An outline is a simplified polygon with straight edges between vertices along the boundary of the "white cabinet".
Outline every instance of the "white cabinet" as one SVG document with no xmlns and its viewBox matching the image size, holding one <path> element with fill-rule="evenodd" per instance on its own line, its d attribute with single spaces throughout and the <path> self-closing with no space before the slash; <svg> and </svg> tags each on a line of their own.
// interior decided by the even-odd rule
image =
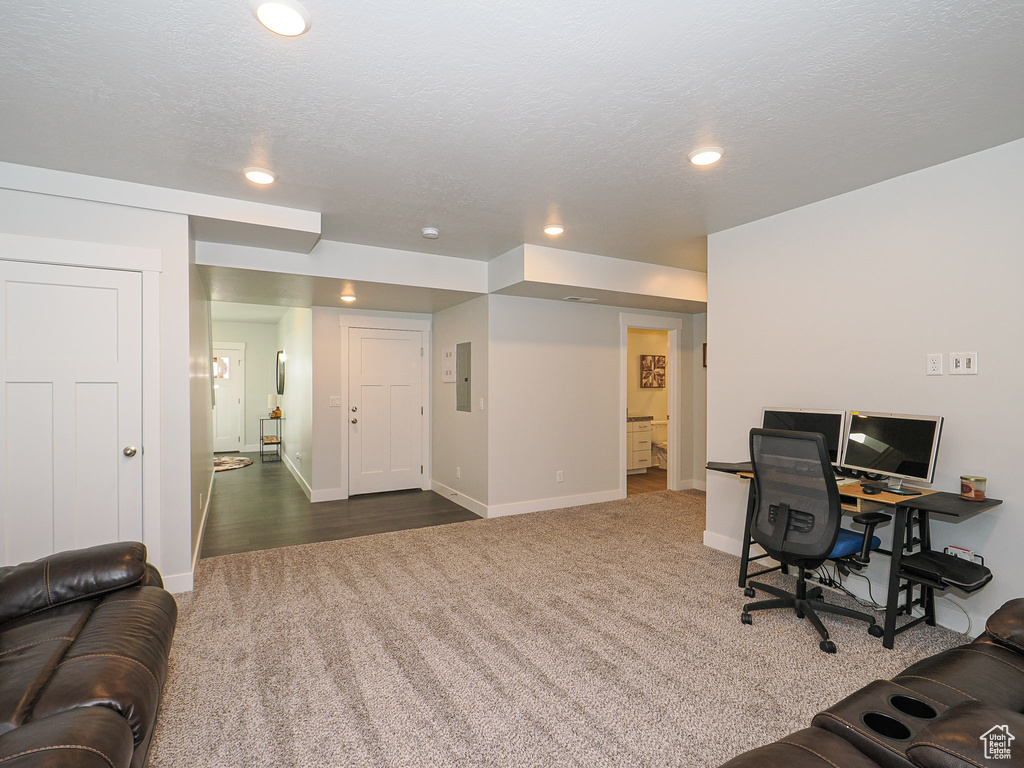
<svg viewBox="0 0 1024 768">
<path fill-rule="evenodd" d="M 627 471 L 644 471 L 651 466 L 651 420 L 637 421 L 627 421 L 626 447 L 627 457 Z"/>
</svg>

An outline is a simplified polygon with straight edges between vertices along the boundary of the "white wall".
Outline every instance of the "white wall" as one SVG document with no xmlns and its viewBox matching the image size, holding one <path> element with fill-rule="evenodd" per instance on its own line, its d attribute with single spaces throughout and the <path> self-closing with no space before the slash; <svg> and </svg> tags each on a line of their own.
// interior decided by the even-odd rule
<svg viewBox="0 0 1024 768">
<path fill-rule="evenodd" d="M 245 408 L 243 442 L 245 451 L 259 451 L 260 418 L 266 417 L 270 411 L 267 407 L 267 396 L 276 393 L 276 353 L 278 349 L 278 323 L 261 323 L 213 321 L 213 344 L 225 342 L 245 342 Z"/>
<path fill-rule="evenodd" d="M 311 493 L 313 458 L 312 444 L 313 422 L 313 348 L 312 311 L 306 308 L 290 308 L 278 323 L 278 349 L 285 351 L 286 369 L 284 395 L 279 400 L 284 420 L 281 425 L 283 459 L 309 498 Z"/>
<path fill-rule="evenodd" d="M 159 510 L 147 509 L 144 513 L 144 535 L 152 558 L 172 589 L 191 589 L 192 511 L 198 503 L 198 493 L 192 494 L 192 426 L 186 414 L 190 414 L 190 286 L 188 221 L 186 216 L 32 193 L 0 190 L 0 232 L 90 243 L 142 247 L 160 251 L 163 269 L 150 286 L 144 281 L 144 307 L 159 305 L 158 333 L 148 339 L 144 357 L 159 348 L 159 398 L 150 397 L 144 392 L 144 421 L 151 415 L 159 424 L 159 442 L 146 444 L 145 460 L 160 470 L 154 474 L 144 467 L 144 486 L 148 495 L 158 488 Z M 159 528 L 158 532 L 147 529 L 150 522 Z"/>
<path fill-rule="evenodd" d="M 432 385 L 432 432 L 433 488 L 444 495 L 458 494 L 458 502 L 479 514 L 484 514 L 489 497 L 488 482 L 488 417 L 492 411 L 479 409 L 480 398 L 484 398 L 485 408 L 490 399 L 488 380 L 488 296 L 483 296 L 437 313 L 433 317 Z M 474 406 L 471 412 L 456 411 L 456 383 L 441 382 L 441 350 L 465 342 L 471 343 L 471 393 Z M 456 478 L 457 467 L 461 476 Z"/>
<path fill-rule="evenodd" d="M 960 473 L 987 475 L 989 495 L 1005 500 L 1003 506 L 957 525 L 941 522 L 933 524 L 933 545 L 959 544 L 978 550 L 995 575 L 994 582 L 964 602 L 977 627 L 1003 601 L 1020 595 L 1023 570 L 1020 548 L 1024 527 L 1018 483 L 1024 416 L 1019 400 L 1024 373 L 1024 326 L 1018 304 L 1024 284 L 1024 184 L 1024 144 L 1021 140 L 711 236 L 709 240 L 709 282 L 708 455 L 715 460 L 741 460 L 747 455 L 747 432 L 758 420 L 761 406 L 774 404 L 942 415 L 945 419 L 934 488 L 956 492 Z M 739 551 L 746 489 L 738 480 L 709 473 L 706 542 L 723 549 Z M 924 376 L 927 352 L 977 351 L 978 376 Z M 950 609 L 939 617 L 964 630 L 965 620 Z M 875 580 L 883 579 L 887 561 L 871 569 Z"/>
<path fill-rule="evenodd" d="M 668 355 L 668 331 L 632 328 L 628 331 L 627 404 L 627 414 L 631 416 L 653 416 L 654 420 L 664 421 L 668 415 L 668 388 L 641 388 L 641 368 L 640 359 L 641 355 Z"/>
<path fill-rule="evenodd" d="M 211 332 L 207 294 L 194 261 L 194 250 L 190 242 L 189 289 L 189 336 L 190 356 L 189 383 L 190 415 L 191 535 L 190 548 L 191 556 L 189 580 L 198 558 L 209 507 L 210 496 L 215 474 L 213 464 L 213 405 L 211 387 Z"/>
<path fill-rule="evenodd" d="M 703 345 L 707 339 L 707 314 L 692 315 L 692 359 L 690 366 L 693 372 L 692 405 L 692 460 L 690 465 L 694 488 L 701 490 L 706 490 L 705 469 L 707 461 L 707 370 L 703 364 Z"/>
<path fill-rule="evenodd" d="M 620 438 L 625 414 L 620 410 L 621 308 L 491 294 L 489 298 L 489 368 L 490 412 L 488 432 L 489 515 L 493 516 L 617 498 L 620 493 Z M 680 401 L 674 411 L 688 415 L 692 409 L 692 387 L 680 386 Z M 683 318 L 684 329 L 690 327 L 690 316 L 650 312 L 641 314 Z M 564 482 L 556 482 L 556 471 L 564 470 Z M 688 482 L 686 466 L 681 481 Z M 480 406 L 474 395 L 474 409 Z"/>
</svg>

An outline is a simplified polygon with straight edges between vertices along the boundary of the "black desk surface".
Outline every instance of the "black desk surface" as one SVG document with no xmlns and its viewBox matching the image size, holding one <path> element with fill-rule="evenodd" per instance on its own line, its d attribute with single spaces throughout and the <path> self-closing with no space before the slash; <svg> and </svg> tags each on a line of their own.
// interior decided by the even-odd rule
<svg viewBox="0 0 1024 768">
<path fill-rule="evenodd" d="M 961 498 L 958 494 L 946 492 L 938 492 L 915 497 L 903 497 L 895 503 L 896 506 L 961 519 L 969 517 L 992 508 L 1001 504 L 1003 500 L 987 498 L 983 501 L 972 501 Z"/>
<path fill-rule="evenodd" d="M 725 462 L 709 462 L 705 465 L 707 470 L 724 472 L 728 473 L 737 474 L 743 472 L 752 473 L 752 466 L 750 461 L 733 463 Z"/>
</svg>

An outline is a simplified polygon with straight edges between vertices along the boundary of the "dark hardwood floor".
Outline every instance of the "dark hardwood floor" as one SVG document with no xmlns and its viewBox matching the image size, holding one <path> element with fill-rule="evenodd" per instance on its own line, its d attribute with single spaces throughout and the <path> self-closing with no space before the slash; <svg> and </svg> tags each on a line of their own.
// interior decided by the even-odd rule
<svg viewBox="0 0 1024 768">
<path fill-rule="evenodd" d="M 239 469 L 216 473 L 201 552 L 203 558 L 235 553 L 323 541 L 479 519 L 476 515 L 433 491 L 412 490 L 355 496 L 343 501 L 310 503 L 283 463 L 278 461 L 262 463 L 258 454 L 238 454 L 254 459 L 253 465 Z"/>
<path fill-rule="evenodd" d="M 667 490 L 667 471 L 656 467 L 652 467 L 647 469 L 646 473 L 627 475 L 627 497 L 648 492 Z"/>
</svg>

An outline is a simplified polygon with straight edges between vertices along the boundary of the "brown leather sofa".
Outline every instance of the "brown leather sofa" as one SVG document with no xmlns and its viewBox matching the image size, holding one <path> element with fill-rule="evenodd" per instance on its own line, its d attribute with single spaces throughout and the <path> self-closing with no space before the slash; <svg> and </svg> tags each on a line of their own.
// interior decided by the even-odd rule
<svg viewBox="0 0 1024 768">
<path fill-rule="evenodd" d="M 1007 602 L 988 619 L 985 633 L 969 644 L 934 655 L 912 665 L 890 681 L 876 681 L 814 717 L 811 727 L 734 758 L 721 768 L 878 768 L 976 768 L 980 766 L 1024 766 L 1024 643 L 1024 597 Z"/>
<path fill-rule="evenodd" d="M 5 768 L 34 768 L 57 766 L 64 768 L 139 768 L 145 763 L 167 670 L 167 661 L 177 615 L 175 600 L 162 586 L 160 574 L 146 562 L 146 548 L 140 543 L 124 542 L 59 553 L 30 563 L 0 568 L 0 767 Z"/>
</svg>

